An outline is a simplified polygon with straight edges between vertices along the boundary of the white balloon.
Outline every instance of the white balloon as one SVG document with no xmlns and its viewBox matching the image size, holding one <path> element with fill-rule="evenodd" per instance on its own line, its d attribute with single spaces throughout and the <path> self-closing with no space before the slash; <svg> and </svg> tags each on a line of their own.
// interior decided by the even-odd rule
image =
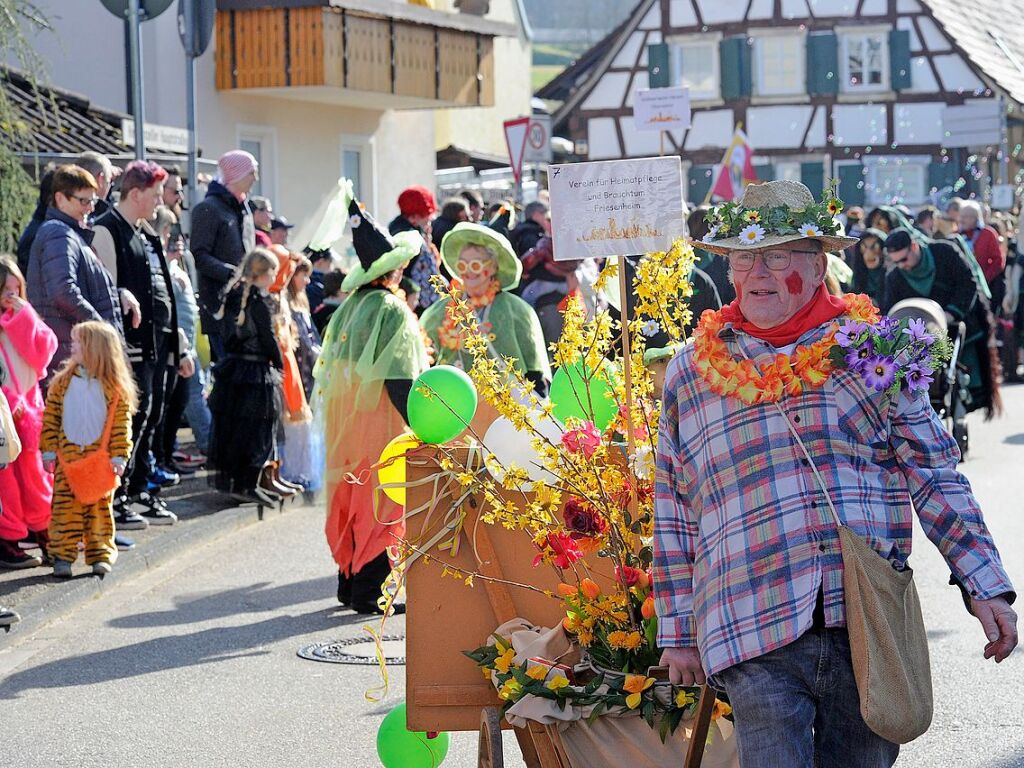
<svg viewBox="0 0 1024 768">
<path fill-rule="evenodd" d="M 500 482 L 506 474 L 501 470 L 514 466 L 526 471 L 531 480 L 557 484 L 557 476 L 542 467 L 542 459 L 534 448 L 532 443 L 535 436 L 532 431 L 518 431 L 510 420 L 504 417 L 498 417 L 490 426 L 484 436 L 484 446 L 500 467 L 495 467 L 489 463 L 488 468 L 494 478 Z M 537 412 L 528 419 L 535 430 L 555 444 L 559 442 L 563 434 L 561 425 Z M 525 484 L 522 489 L 526 490 L 533 484 Z"/>
</svg>

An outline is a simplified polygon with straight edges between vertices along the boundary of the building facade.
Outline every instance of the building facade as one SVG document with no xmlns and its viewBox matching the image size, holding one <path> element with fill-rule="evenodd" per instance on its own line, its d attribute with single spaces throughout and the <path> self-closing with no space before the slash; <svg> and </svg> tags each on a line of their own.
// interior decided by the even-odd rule
<svg viewBox="0 0 1024 768">
<path fill-rule="evenodd" d="M 1019 164 L 1013 154 L 1022 137 L 1020 104 L 1024 99 L 1024 66 L 1012 51 L 1021 50 L 1021 27 L 998 22 L 1011 12 L 1005 3 L 983 0 L 965 6 L 946 0 L 642 0 L 628 20 L 598 45 L 601 56 L 581 57 L 589 71 L 570 68 L 546 89 L 565 99 L 556 113 L 556 131 L 573 138 L 589 160 L 657 155 L 662 148 L 658 132 L 637 132 L 632 119 L 632 94 L 653 84 L 689 86 L 693 115 L 690 129 L 667 133 L 665 148 L 684 158 L 688 200 L 701 202 L 711 185 L 715 168 L 739 124 L 750 138 L 759 179 L 797 179 L 818 190 L 831 176 L 840 179 L 840 194 L 848 203 L 873 205 L 897 200 L 916 206 L 945 194 L 985 194 L 991 181 L 1019 182 Z M 960 146 L 951 145 L 951 135 L 971 134 L 970 117 L 977 119 L 977 130 Z"/>
</svg>

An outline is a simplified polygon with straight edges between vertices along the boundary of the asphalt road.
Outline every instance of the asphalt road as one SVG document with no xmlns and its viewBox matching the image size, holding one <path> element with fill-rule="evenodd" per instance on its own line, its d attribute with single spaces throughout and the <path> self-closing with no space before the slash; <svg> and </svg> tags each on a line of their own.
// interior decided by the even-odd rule
<svg viewBox="0 0 1024 768">
<path fill-rule="evenodd" d="M 382 717 L 403 698 L 404 667 L 390 669 L 390 690 L 384 702 L 369 702 L 364 695 L 381 680 L 374 667 L 319 663 L 298 658 L 295 650 L 309 643 L 361 637 L 366 620 L 338 607 L 333 596 L 336 583 L 321 532 L 322 512 L 299 506 L 190 549 L 164 565 L 117 582 L 71 614 L 31 634 L 12 634 L 0 648 L 0 764 L 27 768 L 62 765 L 89 767 L 208 766 L 376 766 L 375 734 Z M 940 557 L 919 531 L 913 559 L 930 635 L 936 707 L 933 729 L 902 752 L 899 768 L 1007 768 L 1024 765 L 1024 651 L 998 666 L 982 659 L 983 635 L 975 620 L 966 614 Z M 971 421 L 972 455 L 963 467 L 980 498 L 1011 578 L 1024 586 L 1024 386 L 1006 390 L 1007 416 L 989 424 Z M 476 765 L 476 734 L 454 734 L 445 767 L 468 768 Z M 506 740 L 506 766 L 523 766 L 514 744 Z M 404 633 L 402 618 L 389 621 L 388 632 Z M 369 645 L 351 649 L 369 654 Z"/>
</svg>

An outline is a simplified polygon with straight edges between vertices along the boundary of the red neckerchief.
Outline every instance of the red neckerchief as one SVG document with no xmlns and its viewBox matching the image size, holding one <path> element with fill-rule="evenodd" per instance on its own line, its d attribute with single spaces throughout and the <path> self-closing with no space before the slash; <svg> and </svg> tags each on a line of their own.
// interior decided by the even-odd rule
<svg viewBox="0 0 1024 768">
<path fill-rule="evenodd" d="M 844 299 L 830 295 L 822 283 L 807 304 L 788 320 L 781 324 L 772 328 L 765 329 L 757 327 L 745 319 L 740 310 L 738 298 L 721 309 L 721 319 L 731 324 L 735 330 L 741 331 L 764 341 L 776 348 L 795 343 L 803 334 L 812 329 L 832 320 L 848 311 L 849 305 Z"/>
</svg>

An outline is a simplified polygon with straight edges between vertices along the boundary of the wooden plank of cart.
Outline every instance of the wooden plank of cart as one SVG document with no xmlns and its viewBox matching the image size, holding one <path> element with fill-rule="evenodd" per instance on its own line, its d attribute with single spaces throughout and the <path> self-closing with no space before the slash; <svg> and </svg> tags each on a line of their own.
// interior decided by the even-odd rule
<svg viewBox="0 0 1024 768">
<path fill-rule="evenodd" d="M 538 626 L 557 626 L 564 616 L 561 602 L 536 592 L 478 580 L 471 589 L 461 579 L 441 578 L 442 564 L 421 558 L 408 569 L 406 584 L 407 594 L 407 698 L 408 728 L 417 731 L 480 731 L 480 768 L 503 768 L 501 729 L 510 727 L 500 717 L 501 702 L 492 684 L 481 677 L 480 669 L 461 652 L 478 647 L 499 625 L 519 616 Z M 536 550 L 526 534 L 478 522 L 479 500 L 472 498 L 464 503 L 463 539 L 457 554 L 431 552 L 434 556 L 468 574 L 479 570 L 481 574 L 554 591 L 559 582 L 552 568 L 531 566 Z M 513 729 L 528 768 L 584 768 L 570 764 L 556 727 L 533 723 L 527 728 Z M 435 485 L 417 482 L 438 475 L 437 449 L 425 446 L 407 454 L 408 509 L 434 502 L 439 513 L 452 505 L 450 493 L 434 497 Z M 700 700 L 685 768 L 699 768 L 715 698 L 712 688 L 705 688 Z M 423 539 L 426 514 L 420 514 L 408 519 L 407 538 L 411 543 Z M 612 587 L 611 572 L 599 570 L 605 559 L 592 557 L 592 577 L 606 588 Z M 431 517 L 431 530 L 436 530 L 437 515 Z"/>
</svg>

